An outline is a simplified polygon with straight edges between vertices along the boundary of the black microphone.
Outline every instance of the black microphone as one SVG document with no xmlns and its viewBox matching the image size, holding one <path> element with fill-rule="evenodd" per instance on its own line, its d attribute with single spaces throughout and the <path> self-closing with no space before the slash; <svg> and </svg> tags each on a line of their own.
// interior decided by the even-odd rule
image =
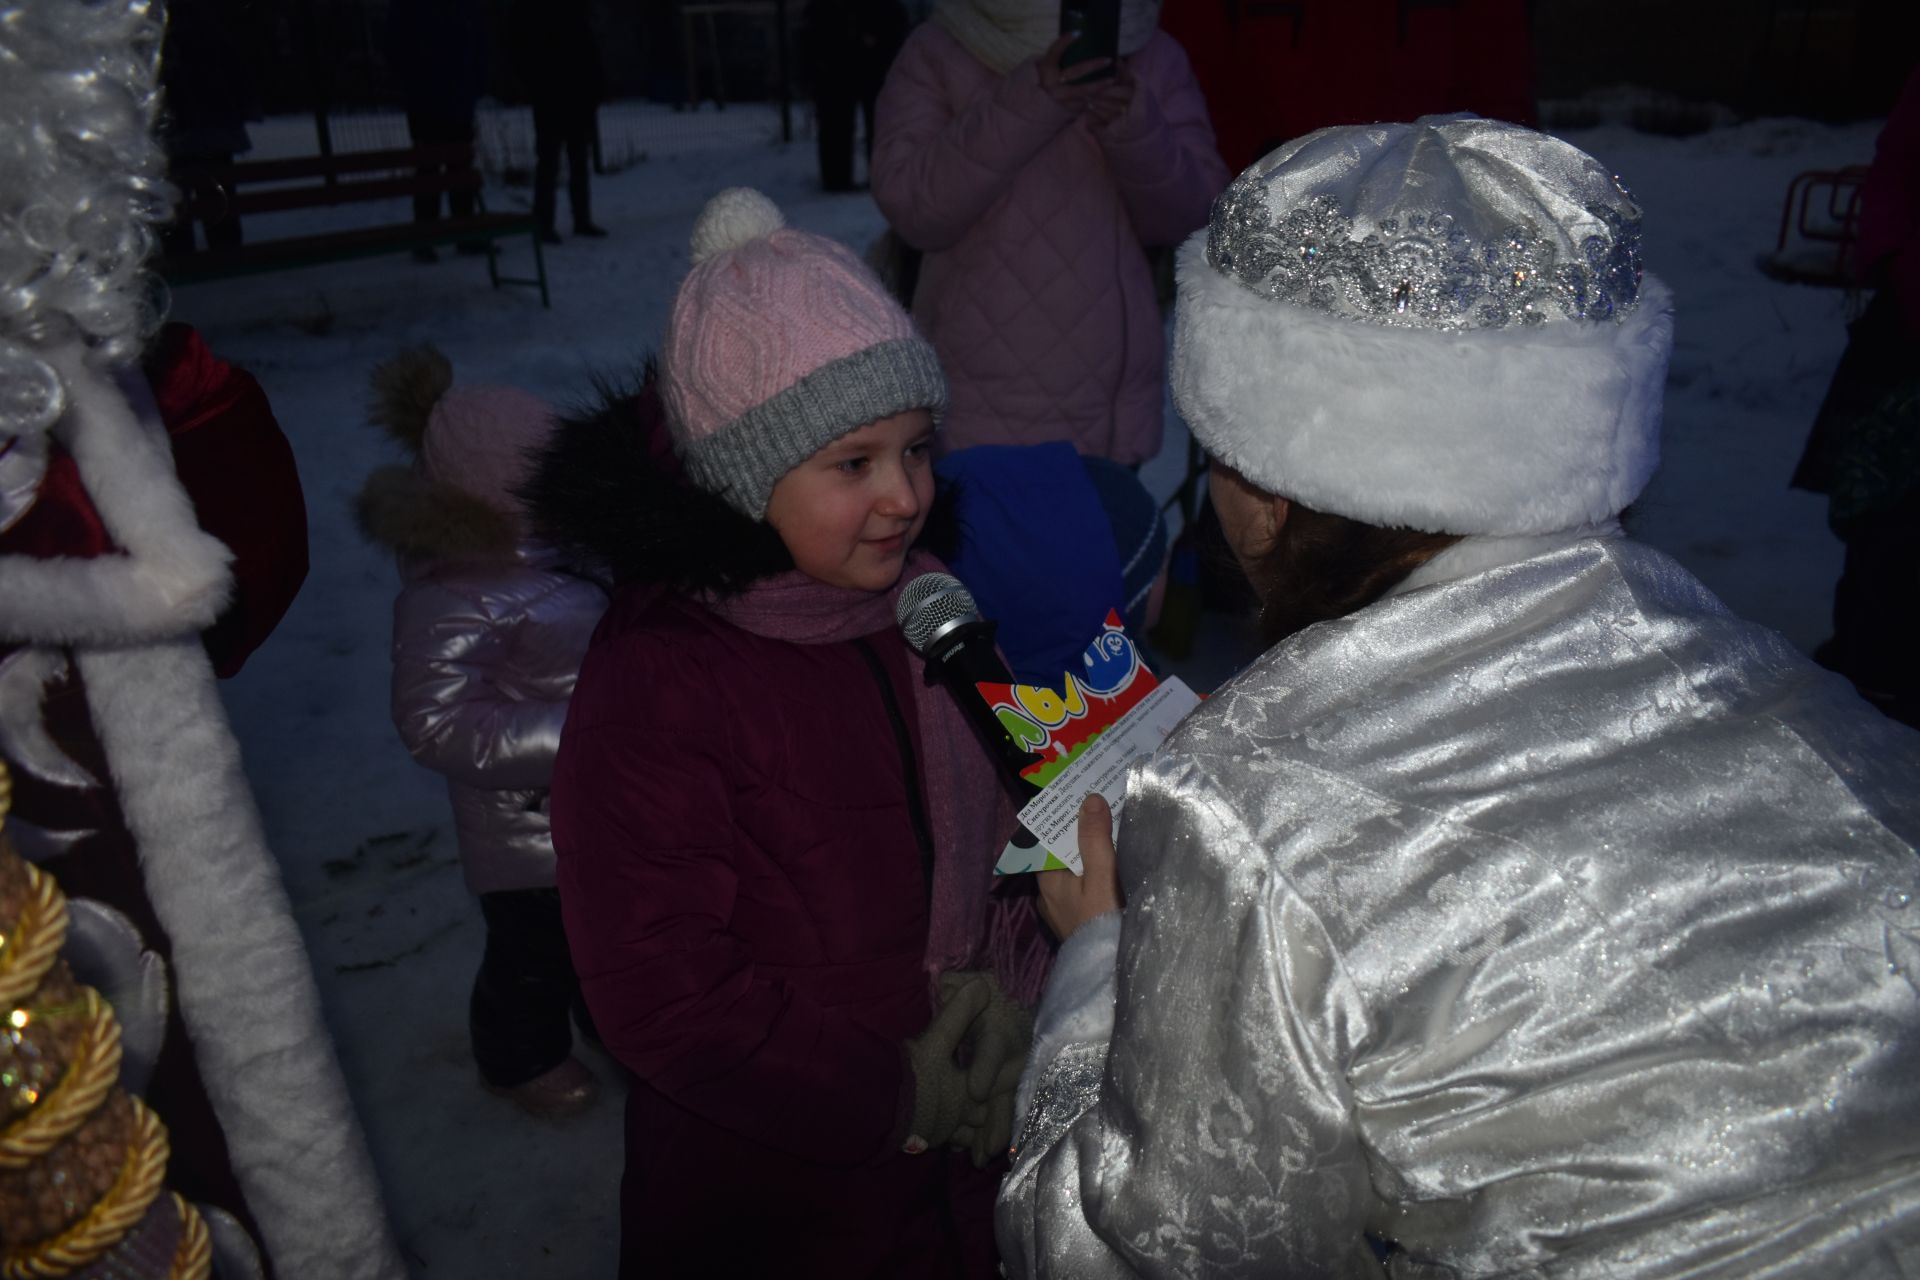
<svg viewBox="0 0 1920 1280">
<path fill-rule="evenodd" d="M 1042 789 L 1020 773 L 1042 758 L 1024 749 L 1009 734 L 976 686 L 981 682 L 1016 683 L 995 648 L 996 624 L 981 617 L 976 600 L 960 581 L 947 573 L 929 573 L 912 580 L 901 591 L 896 604 L 896 618 L 909 644 L 925 661 L 928 681 L 944 685 L 994 756 L 1021 806 Z"/>
</svg>

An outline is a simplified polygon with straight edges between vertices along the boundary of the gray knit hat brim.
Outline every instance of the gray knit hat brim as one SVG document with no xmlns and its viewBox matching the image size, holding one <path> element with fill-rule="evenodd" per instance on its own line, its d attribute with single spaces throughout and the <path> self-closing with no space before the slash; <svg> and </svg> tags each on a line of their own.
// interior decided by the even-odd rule
<svg viewBox="0 0 1920 1280">
<path fill-rule="evenodd" d="M 786 473 L 835 440 L 865 425 L 916 409 L 930 409 L 937 424 L 947 406 L 947 384 L 934 349 L 920 338 L 903 338 L 880 343 L 824 364 L 710 435 L 689 444 L 681 458 L 689 479 L 752 519 L 763 519 L 774 484 Z"/>
</svg>

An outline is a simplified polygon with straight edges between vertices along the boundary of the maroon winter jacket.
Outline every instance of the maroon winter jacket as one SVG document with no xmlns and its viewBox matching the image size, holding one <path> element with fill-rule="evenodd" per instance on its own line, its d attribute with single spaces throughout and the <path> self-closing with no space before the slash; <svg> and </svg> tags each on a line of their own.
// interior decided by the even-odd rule
<svg viewBox="0 0 1920 1280">
<path fill-rule="evenodd" d="M 1919 65 L 1908 75 L 1886 124 L 1876 142 L 1876 154 L 1862 188 L 1857 260 L 1867 280 L 1893 292 L 1907 336 L 1920 341 L 1920 69 Z"/>
<path fill-rule="evenodd" d="M 991 1210 L 998 1167 L 980 1173 L 956 1155 L 900 1155 L 913 1089 L 901 1042 L 923 1030 L 931 1011 L 922 958 L 928 932 L 927 885 L 911 819 L 900 748 L 878 682 L 855 644 L 795 645 L 742 632 L 687 599 L 639 586 L 619 592 L 597 631 L 579 676 L 552 780 L 552 826 L 567 933 L 587 1001 L 606 1046 L 630 1069 L 621 1275 L 941 1276 L 993 1276 Z M 872 636 L 919 757 L 905 643 L 891 630 Z"/>
</svg>

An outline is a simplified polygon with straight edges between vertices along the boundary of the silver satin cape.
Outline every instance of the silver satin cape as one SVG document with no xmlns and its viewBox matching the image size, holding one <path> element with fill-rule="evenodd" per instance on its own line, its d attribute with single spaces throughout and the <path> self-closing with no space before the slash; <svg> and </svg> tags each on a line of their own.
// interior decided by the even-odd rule
<svg viewBox="0 0 1920 1280">
<path fill-rule="evenodd" d="M 1827 1280 L 1920 1276 L 1920 736 L 1880 717 L 1773 633 L 1733 617 L 1675 562 L 1631 541 L 1586 537 L 1500 559 L 1480 539 L 1446 552 L 1397 595 L 1277 645 L 1194 713 L 1132 779 L 1117 845 L 1128 909 L 1085 927 L 1065 947 L 1042 1009 L 1024 1130 L 998 1206 L 1001 1252 L 1011 1277 L 1816 1277 Z"/>
</svg>

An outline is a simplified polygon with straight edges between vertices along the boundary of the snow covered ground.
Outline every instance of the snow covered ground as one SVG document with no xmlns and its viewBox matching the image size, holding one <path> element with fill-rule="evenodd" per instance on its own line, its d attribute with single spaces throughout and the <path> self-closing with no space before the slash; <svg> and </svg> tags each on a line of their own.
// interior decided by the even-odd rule
<svg viewBox="0 0 1920 1280">
<path fill-rule="evenodd" d="M 449 256 L 430 266 L 397 257 L 180 289 L 172 313 L 201 327 L 214 349 L 259 376 L 299 457 L 311 519 L 313 574 L 278 634 L 224 690 L 261 807 L 311 949 L 321 989 L 402 1241 L 419 1276 L 611 1277 L 616 1254 L 621 1102 L 610 1063 L 589 1058 L 609 1088 L 599 1109 L 562 1125 L 540 1125 L 479 1090 L 464 1036 L 467 993 L 482 941 L 477 912 L 462 888 L 442 786 L 401 750 L 387 717 L 388 627 L 395 577 L 390 561 L 355 532 L 349 504 L 364 475 L 393 454 L 364 418 L 366 371 L 403 345 L 431 340 L 451 355 L 459 379 L 509 382 L 564 402 L 584 394 L 593 375 L 630 372 L 659 338 L 672 288 L 687 267 L 685 240 L 703 199 L 727 184 L 762 186 L 798 225 L 864 247 L 883 227 L 870 198 L 819 193 L 810 142 L 781 146 L 771 110 L 741 105 L 704 121 L 634 107 L 612 131 L 647 160 L 595 182 L 595 214 L 613 236 L 549 249 L 554 309 L 543 311 L 531 289 L 489 290 L 483 261 Z M 1738 611 L 1777 627 L 1804 648 L 1820 640 L 1840 558 L 1819 500 L 1784 486 L 1845 337 L 1840 293 L 1771 283 L 1752 263 L 1773 245 L 1781 197 L 1795 172 L 1870 159 L 1876 128 L 1766 119 L 1678 141 L 1608 127 L 1567 135 L 1618 171 L 1645 202 L 1647 260 L 1678 294 L 1679 328 L 1668 398 L 1665 466 L 1634 514 L 1639 535 L 1678 556 Z M 1185 462 L 1185 433 L 1170 413 L 1166 452 L 1145 474 L 1168 492 Z M 287 120 L 256 130 L 264 153 L 310 148 L 310 124 Z M 248 225 L 257 238 L 371 213 L 361 208 Z M 524 188 L 489 192 L 496 209 L 527 202 Z M 524 243 L 505 250 L 511 274 L 530 266 Z M 1225 668 L 1217 626 L 1211 675 Z"/>
</svg>

